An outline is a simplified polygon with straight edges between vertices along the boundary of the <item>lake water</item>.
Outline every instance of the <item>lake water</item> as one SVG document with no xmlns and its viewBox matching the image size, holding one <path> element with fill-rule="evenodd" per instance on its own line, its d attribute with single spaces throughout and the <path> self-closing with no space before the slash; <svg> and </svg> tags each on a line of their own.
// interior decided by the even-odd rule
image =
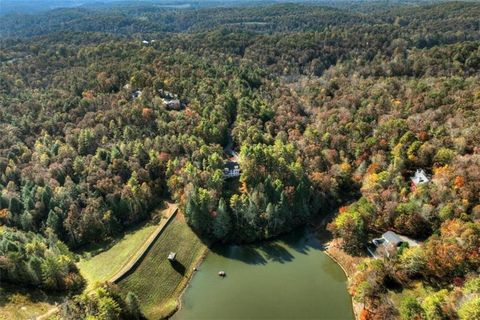
<svg viewBox="0 0 480 320">
<path fill-rule="evenodd" d="M 267 242 L 257 245 L 238 246 L 234 245 L 220 245 L 213 248 L 193 278 L 183 297 L 181 310 L 174 315 L 174 320 L 199 319 L 324 319 L 336 319 L 349 320 L 354 319 L 351 301 L 346 288 L 346 278 L 342 270 L 323 251 L 320 243 L 310 231 L 300 229 L 275 241 Z M 222 278 L 217 275 L 220 270 L 226 271 L 226 277 Z"/>
</svg>

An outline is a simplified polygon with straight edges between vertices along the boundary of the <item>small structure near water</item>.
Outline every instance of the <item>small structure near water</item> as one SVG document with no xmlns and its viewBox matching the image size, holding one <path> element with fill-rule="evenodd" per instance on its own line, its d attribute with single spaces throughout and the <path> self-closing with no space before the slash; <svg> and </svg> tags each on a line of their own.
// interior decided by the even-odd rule
<svg viewBox="0 0 480 320">
<path fill-rule="evenodd" d="M 175 261 L 176 255 L 176 253 L 174 252 L 170 252 L 167 259 L 172 262 Z"/>
</svg>

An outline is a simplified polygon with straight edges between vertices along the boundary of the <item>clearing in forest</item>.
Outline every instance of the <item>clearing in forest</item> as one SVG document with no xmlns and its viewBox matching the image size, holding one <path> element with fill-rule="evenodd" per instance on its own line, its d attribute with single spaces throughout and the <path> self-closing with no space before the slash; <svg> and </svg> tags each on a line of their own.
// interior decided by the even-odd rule
<svg viewBox="0 0 480 320">
<path fill-rule="evenodd" d="M 96 282 L 108 281 L 132 259 L 158 227 L 156 224 L 149 224 L 138 228 L 127 233 L 110 248 L 99 253 L 90 258 L 81 260 L 77 265 L 88 283 L 87 287 L 87 291 L 93 288 Z M 165 211 L 170 210 L 170 207 L 159 213 L 163 216 L 167 215 Z"/>
<path fill-rule="evenodd" d="M 193 271 L 193 267 L 198 263 L 208 248 L 195 233 L 177 215 L 166 227 L 166 228 L 151 247 L 145 256 L 131 272 L 131 273 L 117 283 L 124 292 L 131 291 L 138 295 L 142 311 L 149 319 L 165 317 L 177 309 L 177 300 Z M 175 262 L 170 262 L 167 258 L 170 252 L 176 252 Z"/>
</svg>

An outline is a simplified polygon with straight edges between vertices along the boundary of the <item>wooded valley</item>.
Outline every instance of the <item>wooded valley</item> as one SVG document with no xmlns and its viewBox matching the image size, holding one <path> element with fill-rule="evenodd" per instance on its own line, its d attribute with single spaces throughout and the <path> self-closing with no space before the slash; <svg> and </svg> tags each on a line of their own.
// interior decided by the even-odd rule
<svg viewBox="0 0 480 320">
<path fill-rule="evenodd" d="M 389 259 L 371 259 L 363 264 L 348 285 L 355 300 L 365 304 L 362 319 L 480 319 L 480 4 L 456 2 L 424 6 L 404 5 L 384 6 L 369 2 L 349 8 L 294 4 L 234 8 L 168 9 L 144 5 L 89 9 L 59 9 L 35 15 L 7 15 L 0 20 L 0 226 L 0 280 L 23 286 L 38 286 L 47 291 L 80 292 L 85 284 L 75 265 L 75 251 L 87 245 L 110 239 L 146 219 L 162 199 L 171 198 L 178 202 L 191 228 L 208 240 L 243 243 L 272 238 L 337 209 L 339 213 L 328 226 L 334 237 L 342 239 L 343 249 L 351 255 L 365 255 L 368 241 L 390 230 L 420 241 L 421 246 L 401 249 Z M 112 312 L 122 318 L 137 316 L 135 297 L 123 297 L 111 287 L 99 288 L 98 299 L 110 299 Z M 231 156 L 225 148 L 230 142 L 241 171 L 239 178 L 224 178 L 225 163 Z M 388 290 L 407 291 L 420 284 L 433 289 L 424 296 L 405 294 L 399 302 L 388 298 Z M 65 309 L 64 317 L 87 316 L 88 300 Z M 421 168 L 429 178 L 428 183 L 415 185 L 410 179 Z M 178 108 L 168 107 L 173 98 L 179 101 Z"/>
</svg>

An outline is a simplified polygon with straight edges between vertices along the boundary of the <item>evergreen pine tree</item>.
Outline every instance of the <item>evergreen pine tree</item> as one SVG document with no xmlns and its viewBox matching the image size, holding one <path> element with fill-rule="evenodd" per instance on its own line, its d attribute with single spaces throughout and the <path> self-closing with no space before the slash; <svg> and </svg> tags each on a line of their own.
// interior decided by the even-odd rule
<svg viewBox="0 0 480 320">
<path fill-rule="evenodd" d="M 223 239 L 230 233 L 232 225 L 230 216 L 227 210 L 226 204 L 223 198 L 221 198 L 217 210 L 217 214 L 213 222 L 213 230 L 214 236 L 218 239 Z"/>
<path fill-rule="evenodd" d="M 140 304 L 138 298 L 134 293 L 129 291 L 127 294 L 125 301 L 126 305 L 129 315 L 132 319 L 139 319 L 141 316 Z"/>
</svg>

